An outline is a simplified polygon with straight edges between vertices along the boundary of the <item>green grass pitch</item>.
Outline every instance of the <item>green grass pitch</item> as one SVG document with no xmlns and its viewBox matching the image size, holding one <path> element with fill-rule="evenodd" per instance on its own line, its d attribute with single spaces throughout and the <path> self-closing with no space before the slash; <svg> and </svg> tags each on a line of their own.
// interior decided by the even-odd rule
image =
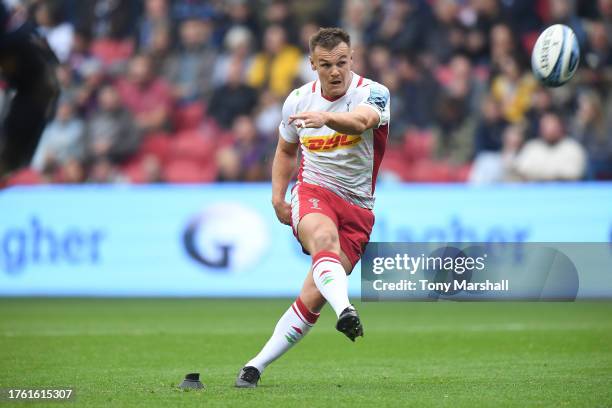
<svg viewBox="0 0 612 408">
<path fill-rule="evenodd" d="M 0 388 L 74 386 L 77 399 L 71 403 L 37 403 L 26 406 L 166 407 L 257 406 L 376 406 L 439 406 L 458 407 L 491 406 L 612 407 L 612 303 L 357 303 L 365 326 L 365 337 L 353 344 L 334 329 L 335 316 L 328 307 L 309 336 L 266 370 L 259 388 L 252 390 L 233 389 L 233 381 L 242 364 L 255 354 L 267 339 L 279 317 L 289 305 L 290 300 L 170 299 L 0 299 Z M 183 392 L 176 387 L 187 372 L 200 371 L 206 390 Z M 0 408 L 11 404 L 0 402 Z"/>
</svg>

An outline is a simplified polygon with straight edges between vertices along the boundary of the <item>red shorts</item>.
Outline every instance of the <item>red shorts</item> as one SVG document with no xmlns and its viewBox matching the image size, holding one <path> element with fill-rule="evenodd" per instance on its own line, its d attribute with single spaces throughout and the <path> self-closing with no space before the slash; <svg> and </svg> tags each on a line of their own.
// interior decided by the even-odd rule
<svg viewBox="0 0 612 408">
<path fill-rule="evenodd" d="M 327 216 L 337 225 L 341 250 L 345 253 L 353 267 L 359 260 L 369 240 L 375 217 L 372 211 L 349 202 L 327 189 L 316 185 L 305 183 L 297 183 L 291 191 L 292 225 L 293 232 L 299 242 L 297 230 L 298 223 L 306 214 L 319 213 Z M 302 245 L 303 253 L 308 253 Z"/>
</svg>

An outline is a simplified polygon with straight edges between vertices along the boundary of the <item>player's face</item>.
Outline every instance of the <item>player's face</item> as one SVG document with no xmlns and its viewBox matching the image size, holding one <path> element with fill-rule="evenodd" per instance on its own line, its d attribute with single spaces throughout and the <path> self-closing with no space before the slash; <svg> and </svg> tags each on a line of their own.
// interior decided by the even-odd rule
<svg viewBox="0 0 612 408">
<path fill-rule="evenodd" d="M 332 98 L 342 96 L 347 90 L 350 84 L 351 78 L 352 57 L 350 48 L 346 43 L 342 42 L 334 48 L 330 50 L 318 46 L 312 51 L 311 60 L 312 69 L 317 71 L 323 92 L 324 96 Z"/>
</svg>

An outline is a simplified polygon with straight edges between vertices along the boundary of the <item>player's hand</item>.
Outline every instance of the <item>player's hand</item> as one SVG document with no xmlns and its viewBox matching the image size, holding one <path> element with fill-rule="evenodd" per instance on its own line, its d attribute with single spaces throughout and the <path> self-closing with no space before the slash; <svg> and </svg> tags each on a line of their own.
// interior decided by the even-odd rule
<svg viewBox="0 0 612 408">
<path fill-rule="evenodd" d="M 277 217 L 280 222 L 286 225 L 291 225 L 291 208 L 290 204 L 283 200 L 284 201 L 273 201 L 273 206 Z"/>
<path fill-rule="evenodd" d="M 291 124 L 295 122 L 295 126 L 299 128 L 320 128 L 326 124 L 328 119 L 327 112 L 301 112 L 303 113 L 296 114 L 289 116 L 288 124 Z"/>
</svg>

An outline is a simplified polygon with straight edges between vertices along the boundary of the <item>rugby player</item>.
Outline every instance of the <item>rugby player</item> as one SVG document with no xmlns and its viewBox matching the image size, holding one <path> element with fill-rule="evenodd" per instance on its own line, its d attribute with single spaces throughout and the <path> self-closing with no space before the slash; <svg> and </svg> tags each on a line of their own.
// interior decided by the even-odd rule
<svg viewBox="0 0 612 408">
<path fill-rule="evenodd" d="M 279 127 L 280 136 L 272 167 L 272 204 L 281 223 L 291 226 L 305 253 L 312 256 L 312 265 L 298 297 L 279 320 L 271 337 L 260 352 L 241 369 L 235 385 L 242 388 L 255 388 L 265 368 L 303 338 L 317 321 L 320 311 L 327 301 L 338 316 L 336 328 L 354 342 L 357 336 L 363 336 L 363 327 L 357 311 L 348 300 L 348 276 L 358 261 L 368 241 L 374 222 L 373 208 L 376 177 L 385 150 L 390 120 L 390 96 L 386 87 L 352 72 L 352 54 L 349 34 L 339 28 L 324 28 L 310 38 L 310 58 L 312 69 L 317 71 L 318 79 L 295 90 L 287 97 L 282 110 L 282 121 Z M 285 195 L 297 164 L 298 150 L 302 150 L 297 181 L 291 192 L 291 203 L 285 202 Z"/>
</svg>

